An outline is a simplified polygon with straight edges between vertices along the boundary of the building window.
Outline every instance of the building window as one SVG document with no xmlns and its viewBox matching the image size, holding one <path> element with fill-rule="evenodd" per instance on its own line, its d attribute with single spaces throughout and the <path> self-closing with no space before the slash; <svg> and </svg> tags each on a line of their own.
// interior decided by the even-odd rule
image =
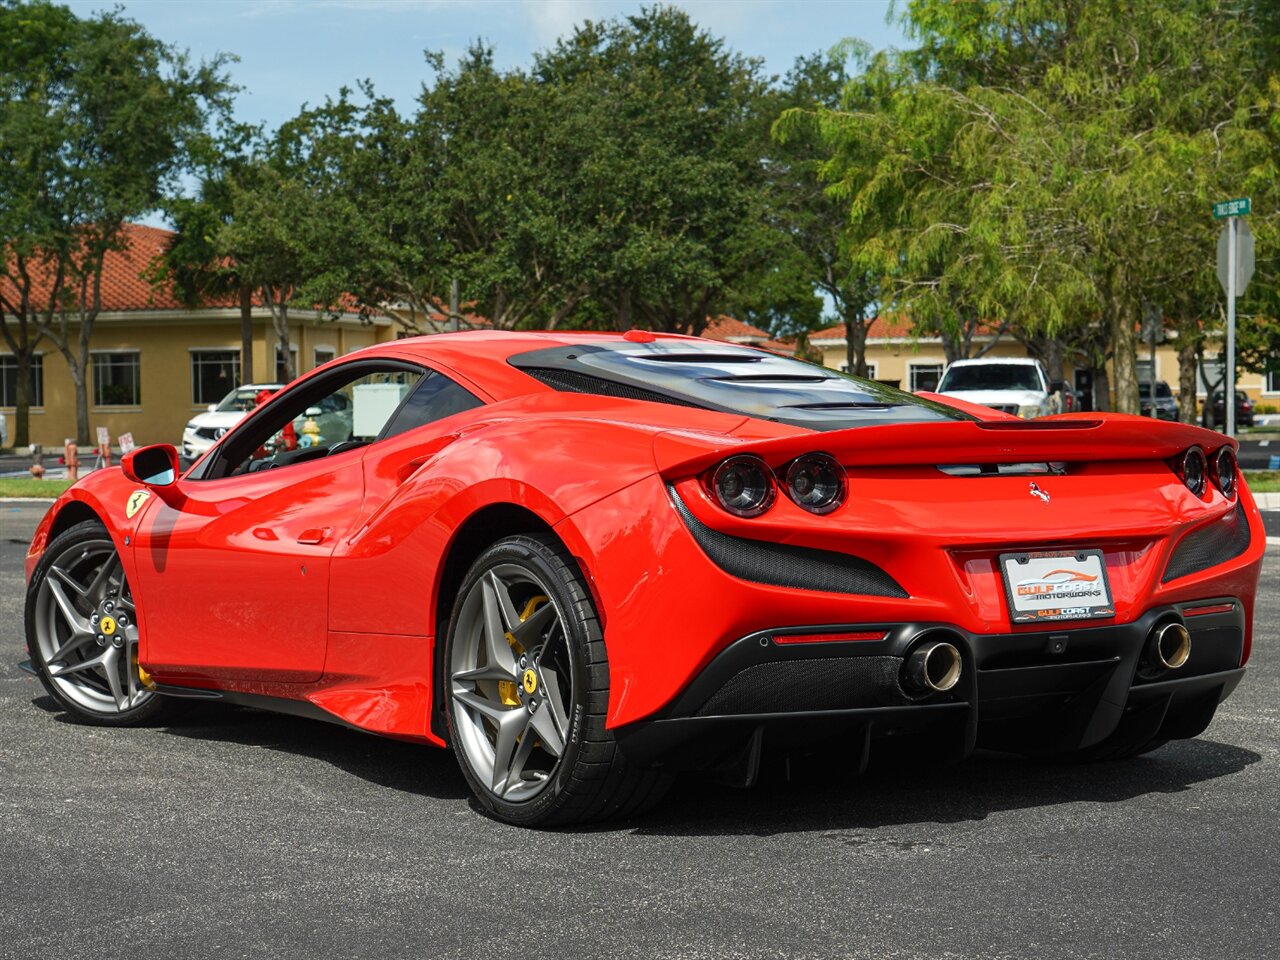
<svg viewBox="0 0 1280 960">
<path fill-rule="evenodd" d="M 335 349 L 331 347 L 315 347 L 313 355 L 313 367 L 318 367 L 334 359 L 336 355 Z"/>
<path fill-rule="evenodd" d="M 1272 371 L 1266 374 L 1264 382 L 1264 391 L 1267 393 L 1280 393 L 1280 372 Z"/>
<path fill-rule="evenodd" d="M 875 380 L 877 377 L 877 362 L 867 362 L 867 379 Z M 849 373 L 850 369 L 847 363 L 845 364 L 841 364 L 840 370 L 845 373 Z"/>
<path fill-rule="evenodd" d="M 275 382 L 280 383 L 287 383 L 289 382 L 282 352 L 278 344 L 275 346 Z M 298 349 L 296 345 L 291 345 L 289 349 L 293 365 L 295 376 L 299 373 L 298 366 Z"/>
<path fill-rule="evenodd" d="M 939 363 L 931 363 L 927 364 L 909 364 L 909 388 L 911 392 L 927 391 L 931 392 L 936 390 L 943 371 L 943 365 Z"/>
<path fill-rule="evenodd" d="M 137 406 L 141 404 L 140 389 L 140 353 L 136 352 L 108 352 L 92 354 L 92 368 L 95 406 Z"/>
<path fill-rule="evenodd" d="M 16 407 L 17 399 L 17 359 L 11 355 L 1 355 L 0 360 L 0 407 Z M 43 357 L 35 354 L 31 360 L 28 400 L 31 407 L 43 407 Z"/>
<path fill-rule="evenodd" d="M 196 406 L 216 403 L 240 384 L 240 352 L 236 350 L 192 350 L 191 355 L 192 401 Z"/>
</svg>

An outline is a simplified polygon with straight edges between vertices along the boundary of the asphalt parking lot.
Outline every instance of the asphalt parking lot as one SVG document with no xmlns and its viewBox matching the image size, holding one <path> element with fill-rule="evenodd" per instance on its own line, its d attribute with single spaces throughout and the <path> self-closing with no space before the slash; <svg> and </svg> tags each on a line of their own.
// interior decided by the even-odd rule
<svg viewBox="0 0 1280 960">
<path fill-rule="evenodd" d="M 496 824 L 475 811 L 451 755 L 314 722 L 233 708 L 203 708 L 175 726 L 117 731 L 69 724 L 34 680 L 23 674 L 21 540 L 37 508 L 0 507 L 0 680 L 0 957 L 220 957 L 893 958 L 1272 958 L 1280 954 L 1280 665 L 1280 555 L 1268 551 L 1251 672 L 1204 736 L 1129 762 L 1062 767 L 985 754 L 952 768 L 881 771 L 844 785 L 769 784 L 748 792 L 687 782 L 646 819 L 582 831 L 528 832 Z"/>
</svg>

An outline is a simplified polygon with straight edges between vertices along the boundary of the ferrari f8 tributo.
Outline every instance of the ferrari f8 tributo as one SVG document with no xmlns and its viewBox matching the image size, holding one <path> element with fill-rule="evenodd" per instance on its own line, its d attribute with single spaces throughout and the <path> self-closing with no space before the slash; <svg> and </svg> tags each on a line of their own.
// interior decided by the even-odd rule
<svg viewBox="0 0 1280 960">
<path fill-rule="evenodd" d="M 920 750 L 955 759 L 980 746 L 1032 754 L 1119 758 L 1200 733 L 1245 672 L 1264 537 L 1257 509 L 1236 468 L 1234 440 L 1197 427 L 1111 414 L 1063 415 L 1028 421 L 941 397 L 912 394 L 748 347 L 666 335 L 473 332 L 396 341 L 331 361 L 263 402 L 184 473 L 171 445 L 146 446 L 75 484 L 48 512 L 29 547 L 26 622 L 31 669 L 71 716 L 113 726 L 156 721 L 177 698 L 221 700 L 312 716 L 383 735 L 451 748 L 481 804 L 513 824 L 554 824 L 635 813 L 656 801 L 675 770 L 699 769 L 750 784 L 763 756 L 799 756 L 855 772 L 878 750 Z"/>
</svg>

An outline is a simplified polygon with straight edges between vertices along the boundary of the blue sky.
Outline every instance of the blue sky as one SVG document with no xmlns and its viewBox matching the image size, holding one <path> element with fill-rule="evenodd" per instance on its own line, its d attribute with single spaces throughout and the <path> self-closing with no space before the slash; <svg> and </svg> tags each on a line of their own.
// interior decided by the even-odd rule
<svg viewBox="0 0 1280 960">
<path fill-rule="evenodd" d="M 442 50 L 452 63 L 476 37 L 492 43 L 499 67 L 529 66 L 534 52 L 546 48 L 584 19 L 605 19 L 638 11 L 641 3 L 608 0 L 221 0 L 127 0 L 119 6 L 155 36 L 202 59 L 220 52 L 237 54 L 241 61 L 232 67 L 232 77 L 243 89 L 236 108 L 240 120 L 274 126 L 296 113 L 303 102 L 315 103 L 362 78 L 372 79 L 379 92 L 393 96 L 407 110 L 429 74 L 422 60 L 423 49 Z M 891 0 L 686 0 L 677 3 L 703 28 L 720 37 L 741 54 L 764 58 L 768 73 L 784 74 L 797 56 L 827 49 L 845 37 L 860 37 L 876 49 L 905 43 L 898 25 L 885 23 Z M 118 5 L 112 0 L 72 0 L 67 4 L 81 16 Z"/>
</svg>

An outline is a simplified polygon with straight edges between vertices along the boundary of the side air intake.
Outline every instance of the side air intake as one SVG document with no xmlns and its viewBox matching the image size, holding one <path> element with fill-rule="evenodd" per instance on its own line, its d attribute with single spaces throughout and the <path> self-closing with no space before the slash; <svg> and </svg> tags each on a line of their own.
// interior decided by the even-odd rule
<svg viewBox="0 0 1280 960">
<path fill-rule="evenodd" d="M 673 487 L 668 486 L 668 491 L 675 508 L 702 550 L 714 563 L 726 572 L 741 579 L 768 585 L 842 594 L 905 598 L 909 595 L 888 573 L 869 561 L 842 553 L 777 544 L 733 536 L 709 528 L 695 517 Z"/>
</svg>

